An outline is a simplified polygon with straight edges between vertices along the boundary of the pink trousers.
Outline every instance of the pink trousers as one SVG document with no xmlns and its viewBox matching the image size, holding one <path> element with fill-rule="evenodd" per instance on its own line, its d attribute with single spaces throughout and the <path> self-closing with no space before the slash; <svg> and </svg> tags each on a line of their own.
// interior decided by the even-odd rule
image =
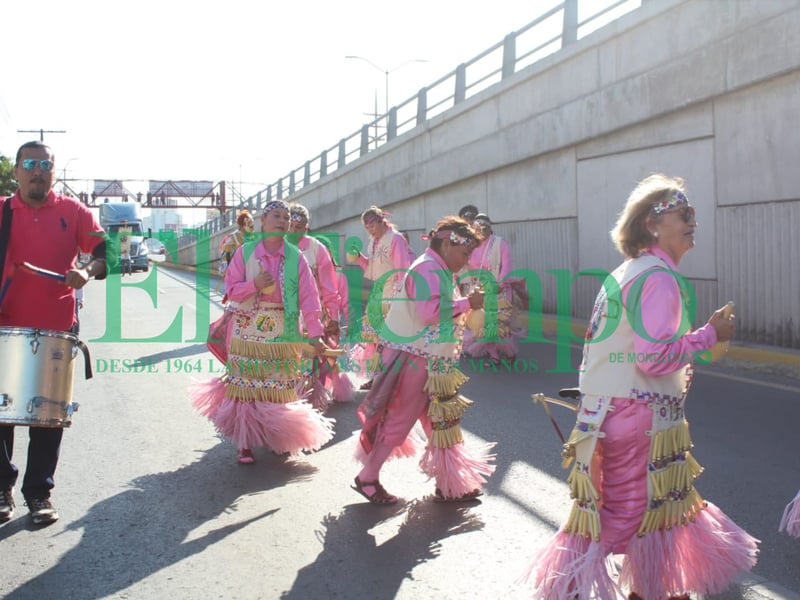
<svg viewBox="0 0 800 600">
<path fill-rule="evenodd" d="M 646 476 L 650 447 L 650 439 L 646 433 L 652 427 L 652 411 L 646 403 L 628 399 L 614 398 L 613 403 L 614 409 L 609 411 L 603 423 L 602 430 L 606 436 L 598 441 L 597 455 L 602 472 L 600 492 L 604 503 L 600 510 L 601 532 L 600 542 L 606 552 L 622 554 L 640 526 L 648 504 L 647 480 Z"/>
</svg>

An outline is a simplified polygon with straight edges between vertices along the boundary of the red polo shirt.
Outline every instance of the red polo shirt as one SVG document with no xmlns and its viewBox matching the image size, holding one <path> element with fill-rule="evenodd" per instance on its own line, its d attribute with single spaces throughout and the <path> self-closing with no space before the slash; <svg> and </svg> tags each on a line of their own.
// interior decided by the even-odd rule
<svg viewBox="0 0 800 600">
<path fill-rule="evenodd" d="M 75 320 L 74 289 L 56 280 L 19 269 L 13 266 L 25 262 L 62 274 L 74 267 L 78 250 L 88 254 L 103 240 L 102 229 L 90 209 L 76 199 L 50 192 L 44 204 L 38 208 L 31 208 L 22 202 L 17 191 L 11 198 L 12 220 L 10 237 L 3 274 L 1 291 L 10 277 L 10 282 L 0 308 L 0 326 L 33 328 L 63 331 L 70 330 Z"/>
</svg>

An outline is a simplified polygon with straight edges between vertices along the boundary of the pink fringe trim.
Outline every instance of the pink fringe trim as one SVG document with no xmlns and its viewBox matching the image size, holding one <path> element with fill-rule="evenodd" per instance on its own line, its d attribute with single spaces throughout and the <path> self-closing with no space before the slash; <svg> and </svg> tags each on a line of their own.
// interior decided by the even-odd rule
<svg viewBox="0 0 800 600">
<path fill-rule="evenodd" d="M 189 393 L 191 402 L 194 408 L 203 416 L 212 420 L 225 396 L 225 384 L 221 378 L 215 378 L 211 380 L 202 382 L 196 381 L 191 384 Z"/>
<path fill-rule="evenodd" d="M 337 371 L 332 374 L 330 384 L 330 389 L 333 401 L 336 402 L 348 402 L 354 400 L 355 390 L 355 386 L 348 373 L 341 371 Z"/>
<path fill-rule="evenodd" d="M 421 436 L 412 428 L 408 435 L 401 445 L 394 448 L 389 456 L 386 460 L 386 462 L 397 459 L 410 458 L 415 458 L 421 455 L 425 449 L 427 440 Z M 354 457 L 360 464 L 365 464 L 367 456 L 363 446 L 357 439 L 356 449 Z"/>
<path fill-rule="evenodd" d="M 748 571 L 756 564 L 759 541 L 748 534 L 712 503 L 707 503 L 706 508 L 699 513 L 694 521 L 689 524 L 634 537 L 628 545 L 620 579 L 620 583 L 648 600 L 658 600 L 687 593 L 702 594 L 719 594 L 729 586 L 740 572 Z"/>
<path fill-rule="evenodd" d="M 486 444 L 474 449 L 468 449 L 463 442 L 448 448 L 439 448 L 427 447 L 420 461 L 420 468 L 430 477 L 436 479 L 436 485 L 446 498 L 455 498 L 476 490 L 481 490 L 487 479 L 495 471 L 495 466 L 489 463 L 494 462 L 495 455 L 488 452 L 494 447 L 494 443 Z"/>
<path fill-rule="evenodd" d="M 190 393 L 192 403 L 199 412 L 210 419 L 218 432 L 227 437 L 239 448 L 266 447 L 279 454 L 287 453 L 293 456 L 299 456 L 305 451 L 315 451 L 332 439 L 334 420 L 324 416 L 303 399 L 284 404 L 265 402 L 239 402 L 225 396 L 225 385 L 220 378 L 207 382 L 193 384 Z"/>
<path fill-rule="evenodd" d="M 316 378 L 313 382 L 309 395 L 310 402 L 313 408 L 323 413 L 327 410 L 332 400 L 331 394 L 325 386 L 323 382 L 320 378 Z"/>
<path fill-rule="evenodd" d="M 544 600 L 563 600 L 577 598 L 596 598 L 600 600 L 615 600 L 621 596 L 622 592 L 613 579 L 614 570 L 609 558 L 601 545 L 583 537 L 559 531 L 534 556 L 517 583 L 531 585 L 533 598 Z"/>
<path fill-rule="evenodd" d="M 792 536 L 800 539 L 800 492 L 798 492 L 794 499 L 786 506 L 779 527 L 779 531 L 783 531 Z"/>
</svg>

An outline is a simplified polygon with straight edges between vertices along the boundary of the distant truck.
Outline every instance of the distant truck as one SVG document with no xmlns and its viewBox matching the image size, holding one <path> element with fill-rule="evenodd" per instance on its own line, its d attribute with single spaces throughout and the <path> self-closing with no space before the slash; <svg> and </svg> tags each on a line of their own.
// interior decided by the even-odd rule
<svg viewBox="0 0 800 600">
<path fill-rule="evenodd" d="M 135 202 L 125 202 L 111 203 L 107 202 L 99 205 L 99 221 L 104 230 L 110 234 L 117 234 L 111 236 L 112 242 L 120 244 L 120 251 L 129 253 L 132 271 L 149 271 L 149 259 L 147 246 L 144 242 L 145 238 L 139 204 Z"/>
</svg>

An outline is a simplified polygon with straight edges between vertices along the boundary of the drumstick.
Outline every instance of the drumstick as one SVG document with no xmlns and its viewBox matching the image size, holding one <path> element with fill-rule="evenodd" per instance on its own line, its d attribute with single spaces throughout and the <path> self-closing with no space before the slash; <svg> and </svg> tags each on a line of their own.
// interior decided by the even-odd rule
<svg viewBox="0 0 800 600">
<path fill-rule="evenodd" d="M 27 262 L 23 262 L 23 263 L 16 265 L 32 273 L 36 274 L 63 282 L 65 281 L 65 275 L 54 272 L 31 264 Z"/>
</svg>

